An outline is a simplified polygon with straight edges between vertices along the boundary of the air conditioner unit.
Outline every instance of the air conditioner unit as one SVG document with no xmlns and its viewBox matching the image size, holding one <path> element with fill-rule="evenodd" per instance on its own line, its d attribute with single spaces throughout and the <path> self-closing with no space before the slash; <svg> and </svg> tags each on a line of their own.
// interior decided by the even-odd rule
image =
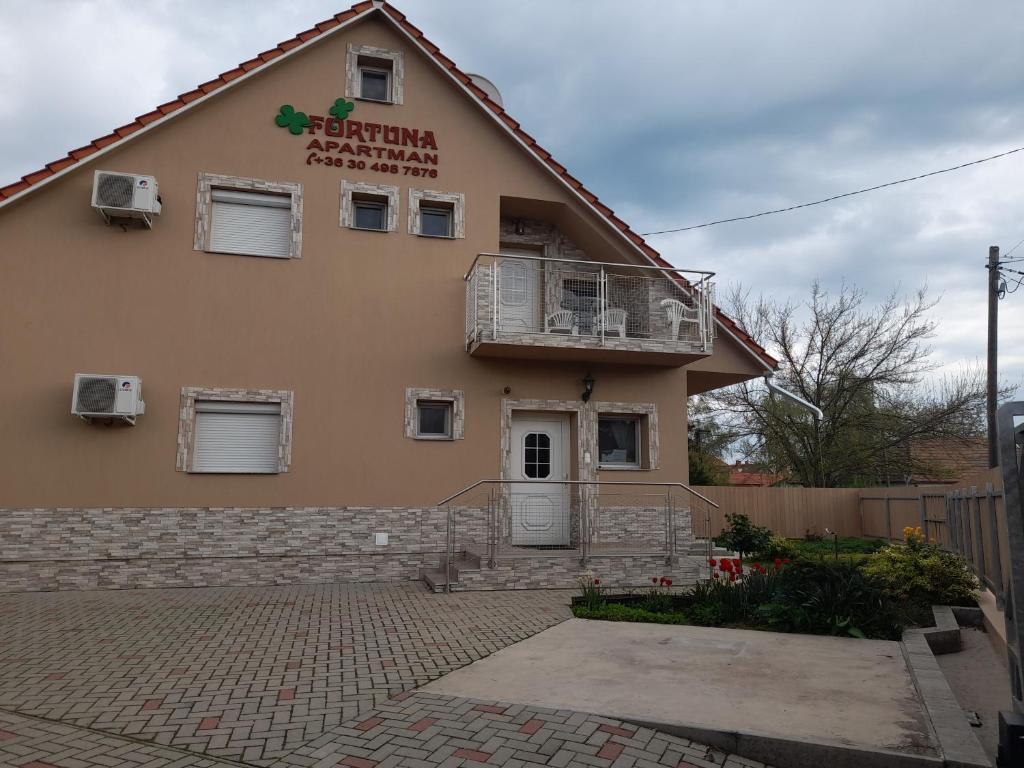
<svg viewBox="0 0 1024 768">
<path fill-rule="evenodd" d="M 102 419 L 118 419 L 134 425 L 136 416 L 145 413 L 145 404 L 142 398 L 142 380 L 135 376 L 117 375 L 85 374 L 77 373 L 75 377 L 71 413 L 85 420 Z"/>
<path fill-rule="evenodd" d="M 158 192 L 158 186 L 155 178 L 151 176 L 116 172 L 95 171 L 92 195 L 92 205 L 101 215 L 108 224 L 114 219 L 121 218 L 140 219 L 148 228 L 152 228 L 152 216 L 160 214 L 162 207 Z"/>
</svg>

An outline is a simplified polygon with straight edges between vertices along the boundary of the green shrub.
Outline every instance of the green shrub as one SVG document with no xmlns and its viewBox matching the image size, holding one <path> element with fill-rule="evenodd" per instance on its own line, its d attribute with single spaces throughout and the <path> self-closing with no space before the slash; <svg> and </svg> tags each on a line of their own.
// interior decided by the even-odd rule
<svg viewBox="0 0 1024 768">
<path fill-rule="evenodd" d="M 767 548 L 772 537 L 771 531 L 767 528 L 753 524 L 748 516 L 739 513 L 725 515 L 729 526 L 713 540 L 716 545 L 738 552 L 742 558 L 745 553 L 759 552 Z"/>
<path fill-rule="evenodd" d="M 788 539 L 774 534 L 770 536 L 768 544 L 762 549 L 757 550 L 751 557 L 751 559 L 771 562 L 777 559 L 791 559 L 797 557 L 799 551 L 795 542 L 792 542 Z"/>
<path fill-rule="evenodd" d="M 889 545 L 869 557 L 862 567 L 865 574 L 878 579 L 895 599 L 915 604 L 920 608 L 928 609 L 932 604 L 958 605 L 975 605 L 977 600 L 978 583 L 963 558 L 956 554 L 926 543 L 915 537 L 909 537 L 906 543 Z"/>
<path fill-rule="evenodd" d="M 795 548 L 800 555 L 816 558 L 825 557 L 834 558 L 837 543 L 839 554 L 871 554 L 881 549 L 887 545 L 886 541 L 879 539 L 875 539 L 852 537 L 840 537 L 836 543 L 830 536 L 819 540 L 802 540 L 793 543 Z"/>
<path fill-rule="evenodd" d="M 886 639 L 899 639 L 907 622 L 907 615 L 886 591 L 884 584 L 864 573 L 856 565 L 847 562 L 823 560 L 819 561 L 801 560 L 780 572 L 775 601 L 783 607 L 771 609 L 760 617 L 773 628 L 813 634 L 845 635 Z"/>
<path fill-rule="evenodd" d="M 572 607 L 573 614 L 578 618 L 603 620 L 682 625 L 690 623 L 684 613 L 678 612 L 660 612 L 648 611 L 643 608 L 615 603 L 607 603 L 594 608 L 584 605 L 576 605 Z"/>
</svg>

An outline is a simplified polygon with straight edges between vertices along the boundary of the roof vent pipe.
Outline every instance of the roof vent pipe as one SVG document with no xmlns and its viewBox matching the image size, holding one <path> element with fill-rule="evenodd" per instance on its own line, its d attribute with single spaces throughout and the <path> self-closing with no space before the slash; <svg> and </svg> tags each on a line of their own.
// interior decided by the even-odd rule
<svg viewBox="0 0 1024 768">
<path fill-rule="evenodd" d="M 765 372 L 764 377 L 765 382 L 770 392 L 778 395 L 808 410 L 817 420 L 821 420 L 824 415 L 821 409 L 795 394 L 781 387 L 773 382 L 771 376 L 773 374 Z"/>
</svg>

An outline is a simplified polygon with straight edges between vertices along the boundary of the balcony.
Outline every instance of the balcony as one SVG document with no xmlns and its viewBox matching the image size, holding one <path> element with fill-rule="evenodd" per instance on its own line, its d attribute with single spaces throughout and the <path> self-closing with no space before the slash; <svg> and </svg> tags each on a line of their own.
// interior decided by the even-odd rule
<svg viewBox="0 0 1024 768">
<path fill-rule="evenodd" d="M 712 354 L 715 331 L 713 316 L 714 285 L 711 272 L 505 254 L 479 253 L 466 275 L 466 348 L 472 356 L 611 362 L 673 366 L 685 365 Z"/>
</svg>

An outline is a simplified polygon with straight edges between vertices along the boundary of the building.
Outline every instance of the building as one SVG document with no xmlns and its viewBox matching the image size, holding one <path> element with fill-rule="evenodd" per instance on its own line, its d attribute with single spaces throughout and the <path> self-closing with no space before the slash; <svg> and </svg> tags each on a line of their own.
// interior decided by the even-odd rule
<svg viewBox="0 0 1024 768">
<path fill-rule="evenodd" d="M 908 461 L 909 475 L 906 479 L 907 485 L 952 485 L 961 484 L 971 477 L 989 469 L 987 439 L 983 437 L 975 438 L 970 437 L 958 438 L 916 438 L 909 441 L 906 450 Z"/>
<path fill-rule="evenodd" d="M 736 462 L 728 466 L 728 485 L 733 486 L 760 487 L 769 487 L 781 484 L 785 481 L 785 476 L 781 474 L 767 471 L 758 465 L 742 462 Z"/>
<path fill-rule="evenodd" d="M 446 561 L 460 587 L 570 586 L 584 567 L 630 583 L 658 568 L 687 576 L 693 497 L 677 486 L 587 484 L 687 482 L 686 397 L 771 372 L 776 362 L 714 306 L 711 273 L 675 270 L 528 135 L 504 110 L 490 82 L 462 72 L 395 8 L 380 2 L 362 2 L 0 190 L 0 280 L 3 444 L 0 466 L 0 589 L 25 590 L 415 579 Z M 439 502 L 480 480 L 514 481 L 481 484 L 443 504 Z"/>
</svg>

